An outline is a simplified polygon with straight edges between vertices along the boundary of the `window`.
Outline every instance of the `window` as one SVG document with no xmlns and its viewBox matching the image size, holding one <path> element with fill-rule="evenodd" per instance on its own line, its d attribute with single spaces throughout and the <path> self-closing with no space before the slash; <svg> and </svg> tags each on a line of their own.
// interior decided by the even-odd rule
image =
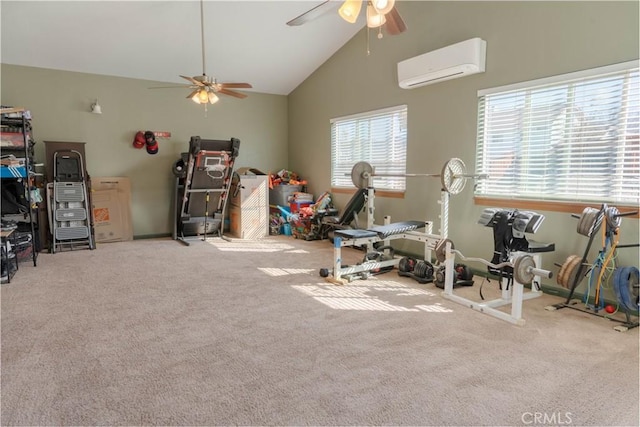
<svg viewBox="0 0 640 427">
<path fill-rule="evenodd" d="M 640 187 L 640 80 L 637 60 L 626 63 L 499 88 L 479 91 L 476 173 L 489 175 L 488 179 L 479 180 L 474 194 L 479 197 L 546 200 L 554 201 L 638 204 Z"/>
<path fill-rule="evenodd" d="M 331 120 L 331 188 L 354 188 L 350 173 L 355 163 L 362 161 L 367 162 L 375 168 L 376 173 L 398 175 L 394 177 L 374 177 L 374 185 L 376 189 L 403 192 L 405 188 L 406 158 L 407 134 L 406 128 L 407 114 L 407 105 L 398 106 L 334 119 Z"/>
</svg>

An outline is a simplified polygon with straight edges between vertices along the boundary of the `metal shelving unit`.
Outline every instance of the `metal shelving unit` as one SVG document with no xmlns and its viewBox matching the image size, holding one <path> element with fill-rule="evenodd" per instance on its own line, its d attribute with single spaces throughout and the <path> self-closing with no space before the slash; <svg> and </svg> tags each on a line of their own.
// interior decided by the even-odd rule
<svg viewBox="0 0 640 427">
<path fill-rule="evenodd" d="M 3 187 L 12 181 L 21 182 L 25 188 L 24 195 L 20 194 L 15 196 L 23 197 L 27 207 L 25 212 L 2 215 L 6 219 L 29 224 L 28 234 L 30 234 L 31 258 L 35 267 L 37 263 L 37 257 L 36 232 L 38 217 L 37 211 L 39 207 L 34 207 L 35 202 L 32 198 L 32 180 L 35 175 L 33 168 L 33 142 L 31 138 L 31 125 L 27 110 L 23 108 L 0 108 L 1 126 L 0 156 L 3 162 L 0 172 L 0 177 Z"/>
</svg>

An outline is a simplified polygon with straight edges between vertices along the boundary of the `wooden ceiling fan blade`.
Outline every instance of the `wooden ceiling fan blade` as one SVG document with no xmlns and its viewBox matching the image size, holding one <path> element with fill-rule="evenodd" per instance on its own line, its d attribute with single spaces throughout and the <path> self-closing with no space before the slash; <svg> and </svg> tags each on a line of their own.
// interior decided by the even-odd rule
<svg viewBox="0 0 640 427">
<path fill-rule="evenodd" d="M 218 90 L 218 93 L 236 97 L 242 99 L 247 97 L 247 95 L 243 93 L 222 88 Z"/>
<path fill-rule="evenodd" d="M 180 77 L 185 79 L 189 81 L 195 85 L 200 86 L 204 86 L 204 84 L 203 83 L 199 81 L 194 79 L 194 78 L 181 75 L 180 76 Z"/>
<path fill-rule="evenodd" d="M 402 33 L 406 31 L 407 27 L 404 21 L 398 12 L 395 6 L 391 11 L 387 13 L 386 18 L 386 22 L 384 25 L 385 31 L 390 35 L 397 35 Z"/>
<path fill-rule="evenodd" d="M 147 89 L 153 89 L 170 88 L 192 88 L 195 86 L 191 85 L 186 85 L 187 84 L 183 85 L 167 86 L 165 86 L 150 87 Z"/>
<path fill-rule="evenodd" d="M 252 88 L 252 85 L 248 83 L 219 83 L 218 86 L 222 88 Z"/>
<path fill-rule="evenodd" d="M 340 6 L 342 2 L 326 0 L 309 10 L 291 20 L 286 23 L 289 26 L 299 26 L 311 21 L 331 11 L 337 10 Z"/>
</svg>

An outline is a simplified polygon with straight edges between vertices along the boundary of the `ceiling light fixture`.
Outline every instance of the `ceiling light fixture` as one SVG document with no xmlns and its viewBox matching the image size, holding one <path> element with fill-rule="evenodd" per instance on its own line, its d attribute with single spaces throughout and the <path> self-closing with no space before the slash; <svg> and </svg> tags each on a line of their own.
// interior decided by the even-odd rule
<svg viewBox="0 0 640 427">
<path fill-rule="evenodd" d="M 373 0 L 372 4 L 373 6 L 379 14 L 384 15 L 385 15 L 390 12 L 393 8 L 395 4 L 395 0 Z"/>
<path fill-rule="evenodd" d="M 212 104 L 216 103 L 219 99 L 217 95 L 211 90 L 207 86 L 196 91 L 191 98 L 195 103 L 200 104 L 205 104 L 209 103 Z"/>
<path fill-rule="evenodd" d="M 380 27 L 386 23 L 386 16 L 395 7 L 395 0 L 366 0 L 366 8 L 367 28 L 376 28 Z M 338 12 L 341 17 L 346 21 L 350 23 L 355 23 L 360 13 L 363 1 L 361 0 L 345 0 Z"/>
<path fill-rule="evenodd" d="M 382 38 L 382 30 L 391 35 L 398 35 L 403 33 L 407 30 L 407 26 L 397 10 L 397 0 L 342 0 L 342 3 L 338 10 L 339 16 L 347 22 L 353 24 L 357 22 L 358 18 L 362 11 L 363 2 L 366 10 L 367 29 L 378 28 L 378 38 Z M 290 26 L 300 26 L 319 17 L 329 10 L 335 11 L 334 7 L 337 3 L 337 0 L 327 0 L 317 5 L 286 23 Z"/>
<path fill-rule="evenodd" d="M 220 100 L 214 91 L 210 90 L 207 86 L 207 88 L 203 88 L 197 91 L 190 99 L 197 104 L 214 104 Z"/>
<path fill-rule="evenodd" d="M 378 12 L 374 6 L 371 3 L 367 5 L 367 28 L 377 28 L 382 26 L 386 21 L 385 15 Z"/>
<path fill-rule="evenodd" d="M 247 83 L 219 83 L 216 79 L 211 77 L 206 74 L 206 70 L 204 22 L 204 0 L 200 0 L 200 25 L 202 65 L 202 75 L 192 77 L 180 75 L 181 78 L 189 81 L 190 85 L 152 87 L 152 89 L 179 87 L 186 87 L 192 90 L 185 98 L 191 99 L 194 103 L 204 105 L 205 115 L 206 117 L 207 108 L 208 104 L 213 104 L 219 101 L 219 94 L 227 95 L 241 99 L 246 98 L 248 95 L 231 89 L 237 89 L 252 88 L 251 84 Z"/>
<path fill-rule="evenodd" d="M 361 0 L 348 0 L 343 3 L 338 12 L 340 16 L 346 21 L 350 23 L 355 23 L 361 10 L 362 2 Z M 379 1 L 385 1 L 381 0 Z"/>
</svg>

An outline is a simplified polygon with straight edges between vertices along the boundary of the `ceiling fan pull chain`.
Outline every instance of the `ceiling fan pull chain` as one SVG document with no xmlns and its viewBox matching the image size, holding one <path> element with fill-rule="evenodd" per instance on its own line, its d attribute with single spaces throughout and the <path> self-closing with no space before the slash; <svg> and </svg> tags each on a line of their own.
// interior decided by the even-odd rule
<svg viewBox="0 0 640 427">
<path fill-rule="evenodd" d="M 367 56 L 371 55 L 370 54 L 370 30 L 368 26 L 367 27 L 367 47 L 366 45 L 367 52 Z"/>
</svg>

